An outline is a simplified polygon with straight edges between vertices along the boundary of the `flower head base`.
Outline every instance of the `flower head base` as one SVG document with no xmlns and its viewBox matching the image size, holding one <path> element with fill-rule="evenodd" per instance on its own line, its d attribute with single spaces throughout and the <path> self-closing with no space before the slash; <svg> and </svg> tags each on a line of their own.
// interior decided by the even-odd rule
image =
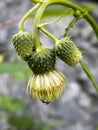
<svg viewBox="0 0 98 130">
<path fill-rule="evenodd" d="M 27 32 L 20 32 L 12 36 L 12 41 L 13 45 L 16 50 L 16 51 L 21 58 L 25 60 L 27 60 L 27 57 L 29 57 L 34 49 L 34 43 L 31 33 Z"/>
<path fill-rule="evenodd" d="M 82 54 L 81 53 L 74 43 L 73 42 L 70 37 L 66 37 L 62 39 L 55 45 L 55 47 L 54 48 L 56 53 L 58 57 L 64 61 L 64 62 L 70 66 L 75 66 L 78 62 L 79 64 L 79 62 L 82 58 Z"/>
<path fill-rule="evenodd" d="M 34 97 L 46 102 L 50 102 L 55 99 L 59 97 L 61 94 L 64 88 L 65 77 L 61 72 L 57 70 L 52 70 L 54 71 L 51 71 L 48 73 L 37 75 L 33 74 L 28 83 L 28 87 L 30 90 L 30 94 Z"/>
<path fill-rule="evenodd" d="M 55 54 L 52 49 L 44 48 L 40 48 L 42 49 L 35 49 L 38 51 L 32 55 L 28 62 L 29 67 L 30 67 L 34 74 L 43 74 L 53 70 L 55 67 L 55 63 L 56 57 L 55 59 Z"/>
</svg>

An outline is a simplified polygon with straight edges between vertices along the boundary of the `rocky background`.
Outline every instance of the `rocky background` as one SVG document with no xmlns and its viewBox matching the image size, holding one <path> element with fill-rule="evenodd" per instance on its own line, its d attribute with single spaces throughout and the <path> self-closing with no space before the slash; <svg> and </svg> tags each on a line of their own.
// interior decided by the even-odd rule
<svg viewBox="0 0 98 130">
<path fill-rule="evenodd" d="M 19 115 L 20 113 L 24 115 L 28 115 L 32 117 L 32 120 L 35 120 L 38 124 L 36 125 L 43 124 L 43 130 L 49 130 L 47 129 L 56 130 L 97 130 L 98 122 L 98 95 L 93 87 L 93 86 L 89 80 L 86 76 L 81 67 L 79 64 L 75 67 L 73 68 L 69 67 L 62 62 L 63 61 L 58 60 L 56 67 L 60 69 L 66 75 L 68 83 L 66 89 L 63 93 L 59 99 L 52 102 L 48 105 L 44 104 L 38 100 L 33 99 L 28 95 L 25 93 L 28 80 L 29 79 L 20 81 L 15 79 L 15 78 L 10 75 L 6 73 L 0 75 L 0 95 L 15 97 L 15 98 L 20 100 L 23 99 L 25 103 L 25 110 L 20 112 L 20 111 L 16 113 L 11 113 L 12 116 L 13 114 L 13 120 L 15 116 L 15 114 Z M 12 62 L 17 59 L 17 55 L 11 43 L 10 39 L 13 34 L 17 33 L 17 29 L 19 21 L 19 20 L 23 14 L 33 6 L 33 3 L 28 0 L 0 0 L 0 58 L 3 54 L 7 54 L 5 57 L 5 61 Z M 74 42 L 75 42 L 80 49 L 85 51 L 87 55 L 84 55 L 84 60 L 86 61 L 95 77 L 97 82 L 98 82 L 98 42 L 92 29 L 88 23 L 84 20 L 82 19 L 71 29 L 70 33 L 73 37 Z M 64 27 L 68 27 L 67 26 L 71 17 L 67 17 L 67 18 L 62 19 L 62 21 L 51 27 L 49 25 L 48 29 L 59 38 L 61 37 L 64 32 Z M 11 130 L 10 125 L 10 124 L 6 118 L 1 118 L 0 116 L 0 130 Z M 41 39 L 42 43 L 47 43 L 48 47 L 52 47 L 52 41 L 43 35 L 41 35 Z M 22 129 L 13 127 L 12 130 L 36 130 L 40 129 L 33 124 L 31 128 L 26 128 L 28 129 L 22 128 Z M 96 10 L 90 11 L 91 14 L 95 19 L 98 24 L 98 9 L 94 9 Z M 25 24 L 25 27 L 29 30 L 31 30 L 32 26 L 32 20 L 28 20 Z M 0 105 L 0 115 L 6 113 L 6 110 L 2 109 Z M 98 1 L 93 1 L 97 4 Z M 79 0 L 75 1 L 79 3 Z M 89 0 L 85 1 L 89 3 Z M 1 60 L 2 62 L 2 57 Z M 41 125 L 40 127 L 41 130 Z"/>
</svg>

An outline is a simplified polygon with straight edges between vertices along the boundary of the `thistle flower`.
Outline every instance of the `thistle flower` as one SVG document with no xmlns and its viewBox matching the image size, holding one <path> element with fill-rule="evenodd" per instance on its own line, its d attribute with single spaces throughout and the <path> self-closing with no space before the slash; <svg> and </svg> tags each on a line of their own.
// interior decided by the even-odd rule
<svg viewBox="0 0 98 130">
<path fill-rule="evenodd" d="M 30 93 L 32 96 L 41 100 L 44 102 L 50 102 L 55 99 L 59 97 L 61 94 L 64 88 L 65 77 L 61 72 L 57 70 L 54 70 L 47 73 L 41 74 L 38 75 L 34 74 L 33 74 L 28 83 L 27 93 L 29 88 L 30 89 Z"/>
<path fill-rule="evenodd" d="M 55 67 L 55 60 L 56 62 L 55 54 L 52 49 L 46 48 L 39 48 L 41 49 L 36 49 L 36 53 L 32 54 L 32 55 L 28 62 L 29 67 L 30 67 L 34 74 L 43 74 L 48 72 L 54 69 Z"/>
<path fill-rule="evenodd" d="M 67 64 L 70 66 L 75 66 L 78 62 L 79 64 L 79 62 L 82 58 L 82 54 L 81 53 L 74 43 L 73 42 L 70 37 L 66 37 L 62 39 L 54 46 L 54 49 L 56 53 L 57 56 Z"/>
<path fill-rule="evenodd" d="M 16 51 L 20 57 L 24 60 L 27 60 L 30 55 L 31 55 L 32 51 L 34 51 L 34 43 L 31 33 L 27 32 L 20 32 L 12 36 L 12 40 L 11 38 L 14 47 L 16 50 Z"/>
</svg>

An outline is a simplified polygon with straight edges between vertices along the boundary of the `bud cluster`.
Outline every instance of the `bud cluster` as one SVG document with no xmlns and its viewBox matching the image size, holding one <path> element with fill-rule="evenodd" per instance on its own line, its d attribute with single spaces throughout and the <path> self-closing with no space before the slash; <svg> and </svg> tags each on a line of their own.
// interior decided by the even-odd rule
<svg viewBox="0 0 98 130">
<path fill-rule="evenodd" d="M 49 102 L 50 102 L 54 99 L 58 98 L 61 94 L 64 88 L 65 81 L 65 77 L 60 71 L 56 70 L 55 66 L 56 62 L 56 56 L 62 60 L 68 65 L 70 66 L 74 66 L 81 60 L 82 56 L 81 52 L 79 50 L 71 39 L 72 38 L 68 37 L 63 38 L 58 42 L 54 45 L 53 49 L 45 48 L 41 47 L 41 44 L 39 48 L 38 49 L 35 45 L 37 44 L 35 43 L 32 36 L 31 33 L 27 32 L 21 32 L 14 35 L 13 34 L 12 41 L 13 45 L 16 50 L 17 54 L 24 60 L 26 61 L 31 70 L 32 70 L 33 74 L 30 79 L 28 83 L 28 89 L 30 90 L 30 94 L 34 97 L 35 97 L 46 103 Z"/>
<path fill-rule="evenodd" d="M 84 70 L 87 74 L 87 75 L 92 81 L 95 87 L 97 85 L 96 84 L 89 72 L 88 68 L 83 64 L 82 63 L 82 54 L 78 47 L 76 45 L 72 40 L 72 38 L 68 36 L 68 34 L 70 30 L 77 21 L 84 16 L 86 16 L 84 18 L 90 23 L 98 37 L 98 27 L 94 20 L 80 7 L 71 2 L 66 2 L 66 0 L 30 0 L 36 4 L 36 5 L 27 12 L 20 21 L 18 29 L 19 29 L 19 33 L 16 34 L 12 36 L 12 43 L 16 51 L 16 52 L 23 60 L 27 62 L 27 64 L 32 71 L 32 75 L 28 83 L 27 92 L 30 91 L 31 96 L 40 99 L 42 102 L 47 104 L 53 100 L 59 97 L 62 93 L 66 84 L 66 78 L 64 74 L 55 68 L 56 60 L 56 56 L 60 59 L 66 64 L 71 67 L 73 67 L 79 63 L 82 64 Z M 65 31 L 64 38 L 63 38 L 59 40 L 47 30 L 44 27 L 48 25 L 54 24 L 60 20 L 63 16 L 67 16 L 64 14 L 69 14 L 70 10 L 72 15 L 74 16 L 72 20 L 69 24 Z M 72 9 L 66 10 L 59 18 L 52 22 L 49 22 L 41 23 L 42 18 L 43 20 L 43 15 L 48 6 L 54 4 L 59 4 L 67 6 Z M 55 45 L 51 49 L 47 48 L 43 48 L 41 43 L 40 42 L 40 31 L 41 31 L 53 40 L 55 41 Z M 32 14 L 34 17 L 33 29 L 32 33 L 31 33 L 27 31 L 24 32 L 24 23 L 28 18 L 32 17 Z M 47 14 L 46 12 L 46 16 L 48 16 Z"/>
</svg>

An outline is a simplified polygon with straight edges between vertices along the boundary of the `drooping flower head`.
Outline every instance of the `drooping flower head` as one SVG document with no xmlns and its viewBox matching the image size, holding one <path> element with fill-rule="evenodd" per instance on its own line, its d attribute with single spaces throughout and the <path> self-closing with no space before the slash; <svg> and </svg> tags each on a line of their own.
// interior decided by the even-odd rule
<svg viewBox="0 0 98 130">
<path fill-rule="evenodd" d="M 55 70 L 48 72 L 48 73 L 36 75 L 34 74 L 32 75 L 28 83 L 28 87 L 30 90 L 30 94 L 34 97 L 39 99 L 45 102 L 50 102 L 55 99 L 59 97 L 64 89 L 65 77 L 61 72 L 57 70 Z"/>
<path fill-rule="evenodd" d="M 64 88 L 65 76 L 59 71 L 55 69 L 55 54 L 52 49 L 42 48 L 40 49 L 42 50 L 37 50 L 37 52 L 33 54 L 31 58 L 29 59 L 28 64 L 31 69 L 33 72 L 33 74 L 30 79 L 28 83 L 28 87 L 30 90 L 30 94 L 34 97 L 39 99 L 46 103 L 52 101 L 54 99 L 58 98 L 61 94 Z"/>
</svg>

